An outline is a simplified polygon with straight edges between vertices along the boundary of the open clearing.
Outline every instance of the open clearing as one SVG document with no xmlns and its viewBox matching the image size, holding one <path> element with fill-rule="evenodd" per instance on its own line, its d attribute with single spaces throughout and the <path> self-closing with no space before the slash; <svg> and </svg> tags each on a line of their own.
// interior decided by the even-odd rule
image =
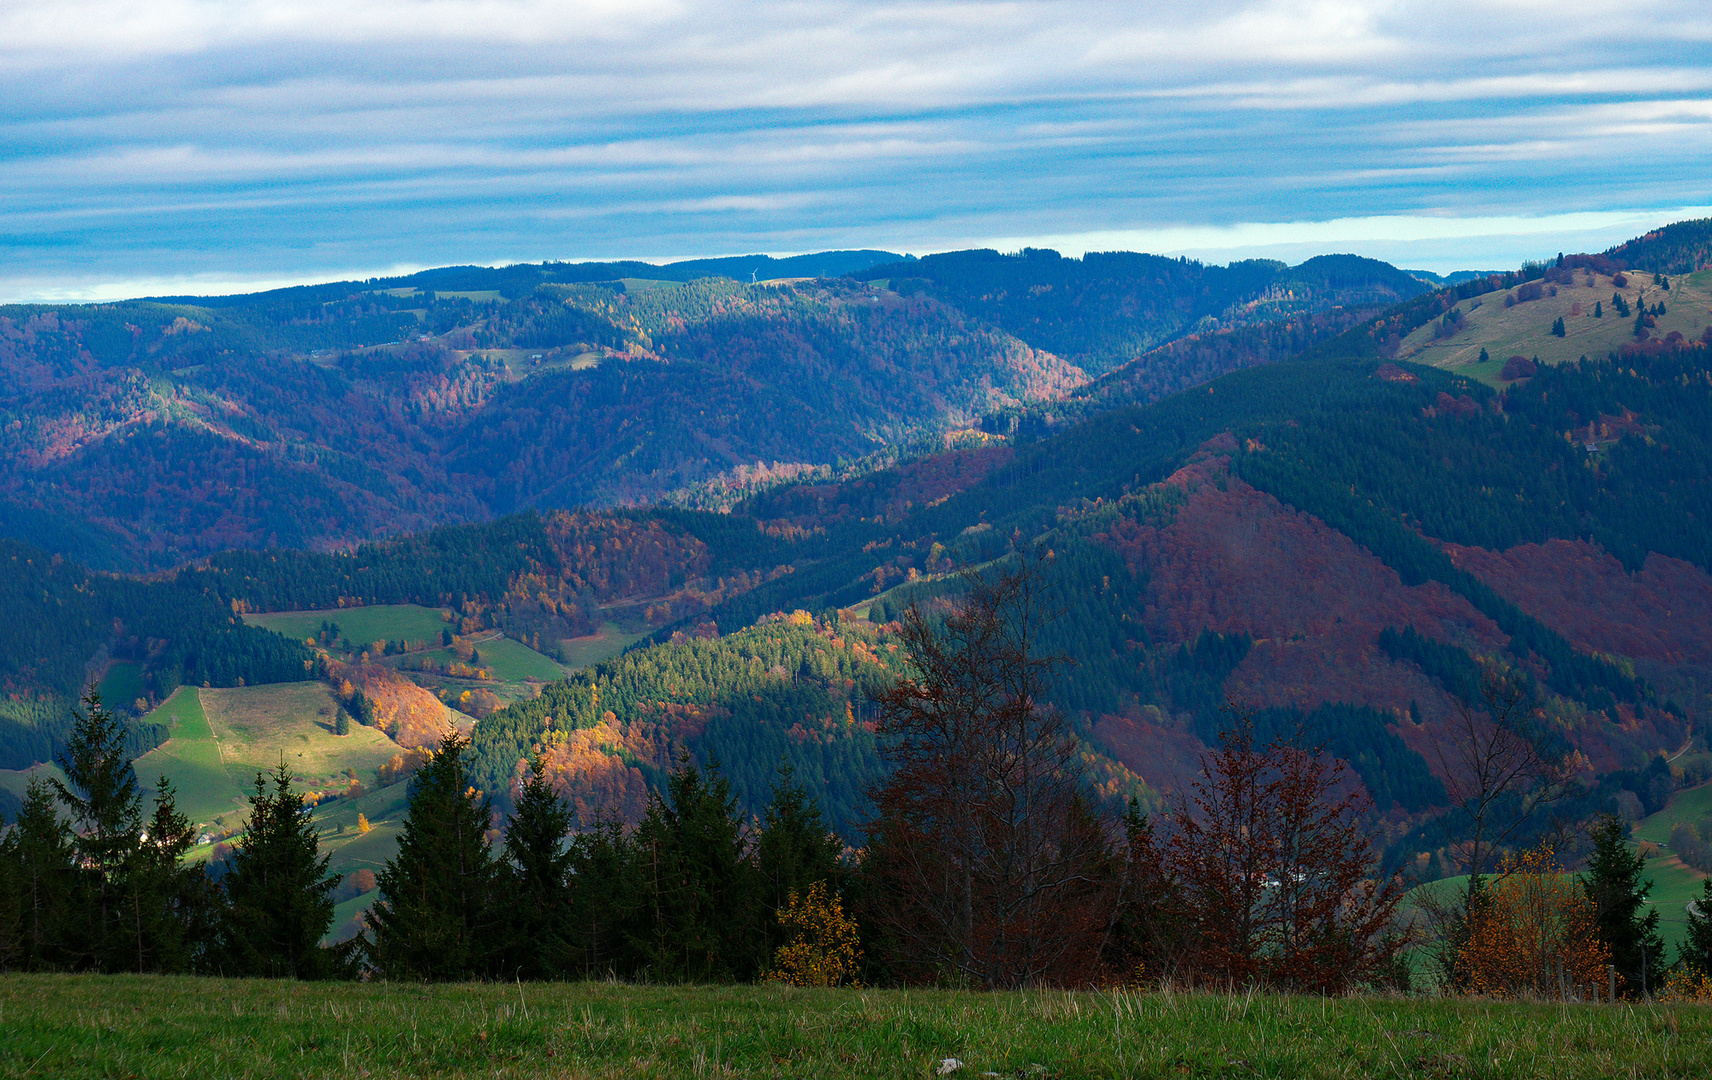
<svg viewBox="0 0 1712 1080">
<path fill-rule="evenodd" d="M 278 1077 L 715 1077 L 846 1078 L 939 1076 L 1029 1078 L 1235 1076 L 1338 1078 L 1474 1076 L 1495 1078 L 1700 1077 L 1712 1073 L 1712 1006 L 1503 1004 L 1483 1001 L 1120 993 L 803 990 L 779 986 L 659 987 L 610 983 L 399 985 L 115 976 L 0 976 L 0 1004 L 8 1037 L 0 1043 L 0 1074 L 66 1077 L 161 1076 Z"/>
<path fill-rule="evenodd" d="M 1712 270 L 1672 279 L 1669 291 L 1654 285 L 1652 273 L 1632 273 L 1623 289 L 1614 288 L 1611 277 L 1596 274 L 1590 286 L 1585 273 L 1577 272 L 1574 286 L 1556 286 L 1558 294 L 1504 308 L 1505 292 L 1496 292 L 1462 301 L 1456 306 L 1465 314 L 1464 325 L 1451 338 L 1433 339 L 1437 319 L 1405 337 L 1397 357 L 1456 371 L 1500 387 L 1499 373 L 1509 356 L 1520 355 L 1549 364 L 1575 360 L 1584 355 L 1597 360 L 1633 341 L 1634 313 L 1641 304 L 1665 303 L 1666 313 L 1649 333 L 1660 340 L 1675 329 L 1691 341 L 1699 338 L 1705 327 L 1712 324 Z M 1613 292 L 1620 292 L 1632 310 L 1628 319 L 1616 314 L 1611 305 Z M 1554 321 L 1563 317 L 1567 336 L 1558 339 L 1549 332 Z M 1595 303 L 1604 305 L 1603 318 L 1593 318 Z M 1490 358 L 1484 365 L 1478 359 L 1483 347 Z"/>
<path fill-rule="evenodd" d="M 141 666 L 135 662 L 122 661 L 111 664 L 97 689 L 104 703 L 113 708 L 129 710 L 135 701 L 143 697 L 145 691 Z"/>
<path fill-rule="evenodd" d="M 400 750 L 382 732 L 354 723 L 343 738 L 332 733 L 336 706 L 324 684 L 307 682 L 224 689 L 182 687 L 147 718 L 168 725 L 170 740 L 135 761 L 138 778 L 151 787 L 163 772 L 176 788 L 179 808 L 194 822 L 207 823 L 246 809 L 256 772 L 272 770 L 282 758 L 298 778 L 300 791 L 335 783 L 347 768 L 355 770 L 360 778 L 372 778 L 372 771 Z"/>
<path fill-rule="evenodd" d="M 616 623 L 606 622 L 599 633 L 578 638 L 568 638 L 560 640 L 566 655 L 566 667 L 574 670 L 599 664 L 620 654 L 626 648 L 647 636 L 646 632 L 628 633 Z"/>
<path fill-rule="evenodd" d="M 246 623 L 272 630 L 300 641 L 318 634 L 323 621 L 339 625 L 344 638 L 357 648 L 382 640 L 438 641 L 447 623 L 440 610 L 416 605 L 376 605 L 372 606 L 309 611 L 248 614 L 243 616 Z"/>
</svg>

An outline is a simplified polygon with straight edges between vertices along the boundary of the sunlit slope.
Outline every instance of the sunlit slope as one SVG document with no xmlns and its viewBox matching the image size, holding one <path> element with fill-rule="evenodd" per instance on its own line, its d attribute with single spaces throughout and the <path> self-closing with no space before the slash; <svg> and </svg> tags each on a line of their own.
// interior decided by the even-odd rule
<svg viewBox="0 0 1712 1080">
<path fill-rule="evenodd" d="M 1571 284 L 1543 285 L 1541 298 L 1505 306 L 1505 297 L 1517 292 L 1495 292 L 1462 301 L 1455 306 L 1463 315 L 1462 326 L 1449 336 L 1435 337 L 1443 323 L 1436 318 L 1404 338 L 1397 357 L 1449 369 L 1496 386 L 1505 361 L 1515 354 L 1553 364 L 1586 356 L 1599 360 L 1635 341 L 1635 313 L 1663 302 L 1666 310 L 1648 331 L 1651 338 L 1666 339 L 1674 330 L 1692 342 L 1712 323 L 1712 269 L 1690 276 L 1670 279 L 1669 290 L 1655 284 L 1653 273 L 1627 272 L 1625 286 L 1615 287 L 1612 276 L 1576 271 Z M 1621 295 L 1631 314 L 1625 318 L 1612 305 L 1613 294 Z M 1560 338 L 1552 333 L 1553 324 L 1562 317 L 1566 334 Z M 1489 358 L 1483 363 L 1478 359 L 1484 348 Z"/>
<path fill-rule="evenodd" d="M 336 704 L 324 684 L 309 682 L 226 689 L 182 687 L 147 718 L 168 727 L 169 741 L 134 762 L 139 778 L 151 786 L 163 773 L 176 789 L 179 808 L 195 822 L 206 823 L 244 808 L 258 771 L 270 771 L 283 760 L 297 777 L 300 790 L 317 789 L 338 783 L 348 769 L 365 780 L 400 748 L 378 730 L 353 724 L 345 736 L 335 735 Z"/>
</svg>

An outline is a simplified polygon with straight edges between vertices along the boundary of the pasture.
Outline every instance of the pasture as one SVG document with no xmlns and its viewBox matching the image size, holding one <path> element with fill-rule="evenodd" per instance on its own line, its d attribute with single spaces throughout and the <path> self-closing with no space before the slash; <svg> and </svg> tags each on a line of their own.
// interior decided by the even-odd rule
<svg viewBox="0 0 1712 1080">
<path fill-rule="evenodd" d="M 175 785 L 179 809 L 194 822 L 203 824 L 246 811 L 256 772 L 272 770 L 282 758 L 297 777 L 300 791 L 338 783 L 346 768 L 371 779 L 373 770 L 399 751 L 397 745 L 377 730 L 353 723 L 344 737 L 333 734 L 336 705 L 324 684 L 307 682 L 221 689 L 181 687 L 147 718 L 168 726 L 169 740 L 134 762 L 140 781 L 152 787 L 162 773 Z"/>
<path fill-rule="evenodd" d="M 0 975 L 0 1075 L 82 1078 L 126 1076 L 508 1078 L 919 1078 L 1272 1077 L 1339 1078 L 1470 1076 L 1491 1078 L 1698 1077 L 1712 1074 L 1712 1007 L 1708 1005 L 1576 1005 L 1372 997 L 1329 999 L 1258 994 L 1190 994 L 1149 990 L 1112 992 L 799 989 L 782 986 L 647 986 L 604 982 L 561 984 L 330 984 L 135 976 Z"/>
<path fill-rule="evenodd" d="M 358 650 L 375 641 L 386 640 L 439 641 L 443 630 L 449 625 L 439 609 L 407 604 L 403 605 L 379 605 L 307 611 L 248 614 L 243 616 L 246 623 L 272 630 L 300 641 L 317 635 L 324 621 L 338 625 L 344 638 Z"/>
<path fill-rule="evenodd" d="M 1595 275 L 1590 286 L 1584 273 L 1577 272 L 1575 285 L 1557 285 L 1558 293 L 1505 308 L 1503 291 L 1461 301 L 1457 306 L 1465 315 L 1463 326 L 1450 337 L 1434 339 L 1436 319 L 1404 338 L 1397 357 L 1466 374 L 1495 387 L 1504 385 L 1498 377 L 1509 356 L 1538 357 L 1543 364 L 1575 360 L 1584 355 L 1599 360 L 1633 340 L 1634 312 L 1640 306 L 1664 302 L 1667 311 L 1650 334 L 1661 339 L 1674 330 L 1694 341 L 1712 321 L 1712 272 L 1671 279 L 1669 291 L 1656 286 L 1650 273 L 1631 273 L 1626 286 L 1617 290 L 1608 276 Z M 1632 310 L 1628 319 L 1616 314 L 1611 305 L 1613 292 L 1620 292 Z M 1561 316 L 1565 323 L 1566 337 L 1551 335 L 1552 323 Z M 1595 304 L 1603 304 L 1603 318 L 1594 318 Z M 1489 353 L 1488 362 L 1478 362 L 1482 347 Z"/>
</svg>

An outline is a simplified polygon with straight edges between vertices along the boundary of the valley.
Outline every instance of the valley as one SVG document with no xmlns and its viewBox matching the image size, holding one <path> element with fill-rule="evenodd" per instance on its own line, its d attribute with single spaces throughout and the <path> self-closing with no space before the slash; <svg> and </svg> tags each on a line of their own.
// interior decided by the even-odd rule
<svg viewBox="0 0 1712 1080">
<path fill-rule="evenodd" d="M 858 842 L 882 765 L 873 699 L 899 673 L 900 617 L 911 604 L 941 612 L 966 571 L 1049 551 L 1056 609 L 1040 647 L 1075 660 L 1052 680 L 1049 701 L 1070 718 L 1093 806 L 1114 820 L 1130 805 L 1156 817 L 1178 804 L 1237 707 L 1269 738 L 1305 738 L 1345 763 L 1383 869 L 1419 883 L 1458 875 L 1457 717 L 1483 709 L 1482 677 L 1495 673 L 1525 689 L 1539 726 L 1532 737 L 1573 765 L 1560 799 L 1506 841 L 1515 849 L 1553 839 L 1570 863 L 1587 856 L 1586 823 L 1616 812 L 1650 845 L 1662 927 L 1675 940 L 1702 874 L 1670 847 L 1706 817 L 1712 770 L 1712 270 L 1666 262 L 1682 237 L 1668 231 L 1636 248 L 1478 277 L 1440 290 L 1395 268 L 1349 257 L 1211 268 L 1178 260 L 971 252 L 912 261 L 855 252 L 836 278 L 778 272 L 755 284 L 667 266 L 466 268 L 271 295 L 4 312 L 6 602 L 15 622 L 0 639 L 4 812 L 15 813 L 25 770 L 62 748 L 80 678 L 98 658 L 103 697 L 126 714 L 139 777 L 171 780 L 210 860 L 241 831 L 255 772 L 285 762 L 317 800 L 315 819 L 336 873 L 376 872 L 394 852 L 409 775 L 446 730 L 469 733 L 471 781 L 508 810 L 536 757 L 581 827 L 638 823 L 679 762 L 718 763 L 740 813 L 758 815 L 787 764 L 846 841 Z M 340 897 L 335 937 L 374 896 L 370 887 Z"/>
</svg>

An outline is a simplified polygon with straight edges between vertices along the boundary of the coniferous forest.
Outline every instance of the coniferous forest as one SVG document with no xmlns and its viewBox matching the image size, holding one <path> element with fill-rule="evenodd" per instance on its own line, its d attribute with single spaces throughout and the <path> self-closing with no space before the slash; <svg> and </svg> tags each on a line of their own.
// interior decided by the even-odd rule
<svg viewBox="0 0 1712 1080">
<path fill-rule="evenodd" d="M 1707 290 L 1702 225 L 1688 222 L 1606 251 L 1438 284 L 1353 257 L 1219 266 L 1133 255 L 831 253 L 801 281 L 744 284 L 713 264 L 469 268 L 239 297 L 0 311 L 6 400 L 0 730 L 0 968 L 400 980 L 553 979 L 1013 987 L 1163 980 L 1323 993 L 1371 989 L 1595 997 L 1712 980 L 1705 910 L 1682 899 L 1661 918 L 1654 880 L 1699 886 L 1712 827 L 1692 814 L 1712 769 L 1712 333 L 1664 331 Z M 249 705 L 294 694 L 323 711 L 294 718 L 306 747 L 366 748 L 363 766 L 281 755 L 218 806 L 162 773 L 203 713 L 213 739 L 261 738 Z M 1501 317 L 1564 353 L 1434 366 L 1422 351 Z M 1617 349 L 1569 352 L 1603 311 L 1553 307 L 1559 288 L 1607 291 L 1639 313 Z M 1525 958 L 1521 932 L 1548 891 L 1556 935 Z M 360 878 L 345 848 L 377 825 Z"/>
</svg>

